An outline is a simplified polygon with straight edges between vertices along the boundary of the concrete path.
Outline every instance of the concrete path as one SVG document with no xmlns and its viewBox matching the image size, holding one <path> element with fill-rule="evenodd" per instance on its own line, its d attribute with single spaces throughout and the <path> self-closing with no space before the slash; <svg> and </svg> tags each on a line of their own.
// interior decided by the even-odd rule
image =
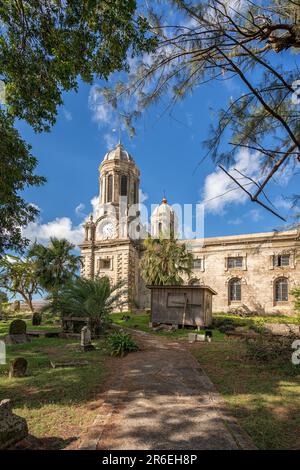
<svg viewBox="0 0 300 470">
<path fill-rule="evenodd" d="M 227 413 L 223 401 L 211 382 L 194 358 L 182 344 L 161 337 L 135 332 L 134 334 L 143 350 L 133 353 L 120 360 L 120 368 L 117 376 L 107 392 L 104 403 L 93 425 L 81 441 L 80 449 L 123 450 L 156 450 L 240 449 L 253 449 L 254 446 L 249 438 Z"/>
</svg>

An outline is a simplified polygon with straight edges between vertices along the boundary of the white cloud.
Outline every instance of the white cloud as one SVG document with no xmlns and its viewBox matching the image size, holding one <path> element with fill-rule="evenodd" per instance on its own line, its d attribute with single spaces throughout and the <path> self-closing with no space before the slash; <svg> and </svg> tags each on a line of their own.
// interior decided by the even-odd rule
<svg viewBox="0 0 300 470">
<path fill-rule="evenodd" d="M 77 216 L 82 217 L 86 217 L 86 215 L 84 211 L 85 207 L 85 204 L 81 203 L 79 203 L 75 208 L 75 212 Z"/>
<path fill-rule="evenodd" d="M 107 149 L 109 150 L 113 149 L 116 145 L 118 141 L 117 134 L 107 133 L 103 135 L 103 138 L 106 144 Z"/>
<path fill-rule="evenodd" d="M 34 222 L 30 223 L 23 231 L 23 235 L 32 241 L 36 241 L 42 243 L 47 243 L 51 237 L 55 237 L 60 239 L 65 238 L 71 242 L 75 244 L 82 242 L 83 238 L 83 230 L 82 225 L 74 226 L 70 218 L 68 217 L 60 217 L 62 218 L 57 218 L 52 221 L 46 223 Z"/>
<path fill-rule="evenodd" d="M 146 193 L 141 189 L 139 191 L 139 201 L 141 204 L 145 202 L 147 199 L 148 201 L 148 194 Z"/>
<path fill-rule="evenodd" d="M 294 203 L 293 199 L 292 198 L 284 197 L 281 194 L 279 197 L 278 195 L 274 202 L 274 206 L 278 209 L 283 209 L 281 210 L 285 211 L 286 216 L 290 216 L 292 217 L 300 213 L 300 206 Z"/>
<path fill-rule="evenodd" d="M 233 225 L 239 225 L 243 224 L 243 220 L 241 218 L 237 217 L 237 218 L 229 220 L 228 223 L 228 224 Z"/>
<path fill-rule="evenodd" d="M 103 139 L 105 143 L 108 150 L 110 150 L 116 146 L 118 139 L 117 130 L 121 124 L 118 121 L 118 114 L 113 108 L 110 103 L 105 102 L 105 99 L 99 91 L 99 87 L 95 85 L 91 89 L 89 95 L 88 102 L 89 108 L 92 113 L 92 120 L 97 123 L 99 128 L 105 128 L 110 129 L 103 134 Z"/>
<path fill-rule="evenodd" d="M 92 211 L 94 219 L 96 219 L 98 218 L 99 202 L 99 196 L 97 195 L 90 200 L 91 206 L 92 204 L 93 211 Z"/>
<path fill-rule="evenodd" d="M 74 225 L 70 217 L 58 217 L 51 221 L 43 223 L 41 218 L 36 221 L 31 223 L 22 230 L 23 235 L 33 242 L 36 241 L 45 244 L 49 242 L 50 237 L 55 237 L 60 239 L 65 238 L 76 245 L 83 241 L 84 233 L 82 224 L 90 216 L 83 212 L 86 207 L 84 203 L 79 203 L 75 208 L 75 212 L 78 216 L 83 218 L 82 223 Z M 95 220 L 98 215 L 99 196 L 94 196 L 90 201 L 94 218 Z"/>
<path fill-rule="evenodd" d="M 71 121 L 72 119 L 72 115 L 70 111 L 69 111 L 65 108 L 63 108 L 63 112 L 64 116 L 67 121 Z"/>
<path fill-rule="evenodd" d="M 244 204 L 249 198 L 243 190 L 237 187 L 237 185 L 220 169 L 218 169 L 207 176 L 204 183 L 203 197 L 201 202 L 205 204 L 205 210 L 215 214 L 221 214 L 225 212 L 225 207 L 230 204 Z M 235 169 L 255 180 L 261 175 L 261 171 L 259 163 L 261 156 L 257 153 L 250 153 L 247 149 L 242 149 L 237 155 L 234 164 L 227 170 L 242 184 L 249 190 L 253 185 L 249 180 L 239 174 Z"/>
<path fill-rule="evenodd" d="M 292 202 L 291 201 L 287 199 L 282 196 L 278 196 L 275 200 L 274 204 L 275 206 L 275 207 L 283 209 L 289 211 L 287 210 L 291 210 L 292 206 Z"/>
<path fill-rule="evenodd" d="M 113 111 L 112 107 L 109 103 L 105 102 L 105 99 L 99 91 L 99 87 L 95 85 L 91 89 L 89 95 L 88 101 L 89 107 L 92 112 L 92 117 L 94 121 L 98 123 L 99 126 L 107 124 L 111 124 L 113 120 Z"/>
<path fill-rule="evenodd" d="M 263 219 L 264 218 L 259 209 L 252 209 L 254 210 L 250 210 L 249 215 L 252 220 L 252 221 L 257 222 Z"/>
</svg>

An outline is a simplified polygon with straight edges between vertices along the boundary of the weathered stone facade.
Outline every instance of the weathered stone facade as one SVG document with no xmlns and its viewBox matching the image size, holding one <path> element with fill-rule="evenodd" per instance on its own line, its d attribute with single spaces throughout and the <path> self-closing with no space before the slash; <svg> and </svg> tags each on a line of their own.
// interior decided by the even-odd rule
<svg viewBox="0 0 300 470">
<path fill-rule="evenodd" d="M 202 247 L 198 240 L 185 241 L 189 250 L 193 253 L 194 259 L 199 260 L 199 267 L 194 270 L 193 277 L 189 282 L 209 285 L 219 294 L 213 297 L 213 310 L 226 312 L 241 309 L 264 314 L 271 313 L 276 314 L 293 314 L 293 298 L 290 292 L 293 288 L 300 285 L 300 230 L 288 230 L 290 231 L 249 234 L 245 235 L 205 238 Z M 283 295 L 283 299 L 276 298 L 276 286 L 281 279 L 286 280 L 288 292 L 287 300 Z M 240 300 L 233 300 L 230 295 L 230 288 L 231 282 L 236 279 L 240 281 Z M 231 267 L 227 260 L 240 259 L 240 266 Z M 276 261 L 279 255 L 284 257 L 286 265 L 281 266 Z"/>
<path fill-rule="evenodd" d="M 196 284 L 208 285 L 218 293 L 213 299 L 213 311 L 231 311 L 240 310 L 261 313 L 293 314 L 293 298 L 290 292 L 295 286 L 300 285 L 300 230 L 296 229 L 288 231 L 208 238 L 201 240 L 185 240 L 188 249 L 193 253 L 194 261 L 193 277 L 188 282 Z M 113 284 L 124 279 L 128 290 L 127 303 L 123 309 L 137 308 L 142 309 L 150 306 L 150 293 L 142 281 L 139 270 L 139 264 L 143 251 L 143 244 L 127 231 L 130 224 L 140 231 L 144 230 L 139 219 L 139 171 L 134 161 L 122 145 L 118 144 L 116 148 L 106 154 L 100 166 L 100 192 L 98 209 L 95 219 L 91 216 L 90 220 L 85 224 L 85 239 L 80 246 L 83 263 L 82 275 L 88 278 L 107 275 Z M 176 223 L 171 209 L 165 198 L 152 215 L 152 227 L 154 235 L 166 223 L 167 215 L 171 214 L 171 223 Z"/>
</svg>

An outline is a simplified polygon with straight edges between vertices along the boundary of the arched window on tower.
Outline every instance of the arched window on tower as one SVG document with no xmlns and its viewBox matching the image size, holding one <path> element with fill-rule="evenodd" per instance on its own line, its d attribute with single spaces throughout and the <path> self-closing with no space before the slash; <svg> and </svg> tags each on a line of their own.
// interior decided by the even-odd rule
<svg viewBox="0 0 300 470">
<path fill-rule="evenodd" d="M 120 196 L 127 196 L 128 190 L 128 180 L 126 175 L 121 175 L 120 180 Z"/>
<path fill-rule="evenodd" d="M 112 202 L 113 194 L 113 175 L 108 175 L 107 180 L 107 202 Z"/>
<path fill-rule="evenodd" d="M 241 283 L 240 279 L 236 278 L 232 279 L 231 279 L 229 283 L 229 301 L 232 302 L 237 301 L 241 301 Z"/>
<path fill-rule="evenodd" d="M 287 302 L 288 300 L 288 279 L 286 278 L 280 278 L 275 281 L 275 302 Z"/>
</svg>

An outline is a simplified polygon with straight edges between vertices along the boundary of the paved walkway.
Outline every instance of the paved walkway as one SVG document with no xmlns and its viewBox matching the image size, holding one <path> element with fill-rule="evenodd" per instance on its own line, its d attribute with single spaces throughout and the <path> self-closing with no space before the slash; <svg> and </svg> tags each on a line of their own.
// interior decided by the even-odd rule
<svg viewBox="0 0 300 470">
<path fill-rule="evenodd" d="M 233 449 L 250 449 L 254 447 L 248 436 L 243 432 L 232 418 L 228 416 L 222 400 L 211 382 L 192 355 L 180 343 L 163 338 L 141 333 L 134 333 L 142 348 L 140 352 L 130 354 L 121 360 L 118 375 L 107 392 L 104 404 L 99 411 L 99 414 L 93 425 L 81 441 L 81 449 L 121 450 L 158 449 L 169 450 Z"/>
</svg>

